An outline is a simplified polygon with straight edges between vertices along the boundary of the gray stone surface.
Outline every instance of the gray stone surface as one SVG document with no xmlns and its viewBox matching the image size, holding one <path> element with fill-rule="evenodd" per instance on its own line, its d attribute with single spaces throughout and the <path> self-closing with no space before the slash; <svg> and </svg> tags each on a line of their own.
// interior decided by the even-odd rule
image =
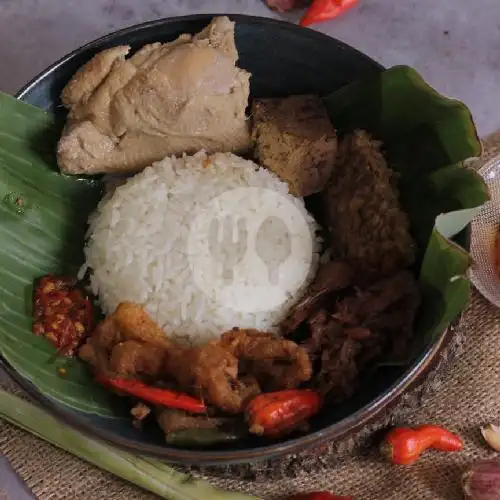
<svg viewBox="0 0 500 500">
<path fill-rule="evenodd" d="M 316 27 L 320 30 L 344 41 L 364 52 L 387 66 L 403 63 L 414 67 L 441 92 L 464 101 L 471 108 L 482 136 L 500 128 L 500 110 L 497 104 L 497 86 L 500 81 L 500 2 L 496 0 L 361 0 L 358 8 L 339 19 Z M 259 0 L 7 0 L 0 0 L 0 90 L 13 92 L 50 63 L 84 43 L 111 31 L 136 23 L 165 17 L 196 13 L 232 12 L 278 17 Z M 296 20 L 295 16 L 286 16 L 290 20 Z"/>
</svg>

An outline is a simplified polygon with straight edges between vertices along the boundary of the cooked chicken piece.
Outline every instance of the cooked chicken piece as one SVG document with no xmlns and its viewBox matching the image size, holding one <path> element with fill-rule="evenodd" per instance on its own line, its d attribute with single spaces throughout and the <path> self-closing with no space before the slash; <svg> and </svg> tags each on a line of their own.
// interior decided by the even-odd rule
<svg viewBox="0 0 500 500">
<path fill-rule="evenodd" d="M 316 276 L 301 300 L 294 306 L 289 316 L 284 320 L 280 326 L 280 330 L 283 335 L 288 335 L 295 331 L 315 310 L 321 307 L 322 303 L 330 297 L 332 293 L 340 291 L 350 286 L 352 282 L 352 273 L 351 269 L 346 263 L 339 261 L 331 261 L 320 266 Z"/>
<path fill-rule="evenodd" d="M 158 422 L 165 434 L 187 429 L 212 429 L 220 427 L 230 421 L 229 419 L 219 418 L 213 418 L 206 416 L 196 416 L 190 415 L 183 411 L 172 409 L 159 409 L 157 416 Z"/>
<path fill-rule="evenodd" d="M 235 66 L 238 56 L 234 40 L 234 24 L 226 17 L 217 17 L 198 35 L 184 34 L 171 43 L 146 45 L 128 59 L 129 46 L 114 47 L 97 54 L 75 74 L 62 93 L 62 102 L 69 111 L 67 123 L 57 149 L 58 165 L 63 172 L 71 174 L 94 174 L 104 172 L 136 172 L 170 154 L 193 153 L 201 149 L 211 152 L 242 152 L 249 148 L 250 141 L 245 112 L 249 94 L 249 73 Z"/>
<path fill-rule="evenodd" d="M 258 381 L 272 387 L 273 390 L 285 389 L 297 387 L 301 383 L 309 380 L 312 375 L 312 366 L 307 351 L 293 342 L 285 339 L 278 338 L 271 334 L 260 332 L 256 330 L 246 330 L 235 328 L 232 330 L 224 333 L 219 341 L 219 345 L 239 359 L 255 361 L 260 363 L 254 371 L 249 372 L 255 375 Z"/>
<path fill-rule="evenodd" d="M 337 146 L 336 134 L 321 99 L 313 95 L 296 95 L 285 98 L 255 99 L 252 108 L 253 125 L 252 138 L 255 143 L 255 156 L 263 166 L 272 171 L 288 184 L 290 192 L 297 196 L 307 196 L 321 191 L 327 182 L 335 165 Z"/>
</svg>

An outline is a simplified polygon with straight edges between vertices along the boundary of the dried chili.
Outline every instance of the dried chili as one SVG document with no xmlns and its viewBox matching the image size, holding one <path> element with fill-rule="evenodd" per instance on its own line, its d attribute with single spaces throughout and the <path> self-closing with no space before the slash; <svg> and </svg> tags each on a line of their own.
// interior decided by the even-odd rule
<svg viewBox="0 0 500 500">
<path fill-rule="evenodd" d="M 34 317 L 32 330 L 35 335 L 44 337 L 52 343 L 58 350 L 58 354 L 72 356 L 79 346 L 92 331 L 94 324 L 94 318 L 92 302 L 82 288 L 78 287 L 75 278 L 48 275 L 43 277 L 35 284 L 34 299 Z"/>
<path fill-rule="evenodd" d="M 331 20 L 337 17 L 356 5 L 359 0 L 313 0 L 312 5 L 307 10 L 304 16 L 300 21 L 300 25 L 304 26 L 308 26 L 315 23 Z"/>
<path fill-rule="evenodd" d="M 322 404 L 322 398 L 318 392 L 311 390 L 292 389 L 269 393 L 264 393 L 257 396 L 248 404 L 246 411 L 246 418 L 250 428 L 250 432 L 256 434 L 268 437 L 279 437 L 288 433 L 296 429 L 306 422 L 309 418 L 318 412 Z"/>
<path fill-rule="evenodd" d="M 441 451 L 453 452 L 460 451 L 463 447 L 463 443 L 460 437 L 439 426 L 433 425 L 424 425 L 416 428 L 401 427 L 392 429 L 386 436 L 381 446 L 382 454 L 388 458 L 391 462 L 400 465 L 408 465 L 414 463 L 426 449 L 433 449 Z"/>
<path fill-rule="evenodd" d="M 206 405 L 200 400 L 189 395 L 171 390 L 147 385 L 137 380 L 120 378 L 114 378 L 108 377 L 102 374 L 96 375 L 96 381 L 106 387 L 156 405 L 179 409 L 194 413 L 205 413 L 207 409 Z"/>
</svg>

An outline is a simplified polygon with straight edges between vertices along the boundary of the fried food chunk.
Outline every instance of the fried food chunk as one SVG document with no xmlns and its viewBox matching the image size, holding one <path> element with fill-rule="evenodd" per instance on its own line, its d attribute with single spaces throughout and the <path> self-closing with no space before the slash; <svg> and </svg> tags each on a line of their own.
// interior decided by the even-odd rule
<svg viewBox="0 0 500 500">
<path fill-rule="evenodd" d="M 166 348 L 171 344 L 171 340 L 167 337 L 163 329 L 156 324 L 142 306 L 131 302 L 122 302 L 111 316 L 121 334 L 122 338 L 144 342 L 161 347 Z"/>
<path fill-rule="evenodd" d="M 84 345 L 80 348 L 78 354 L 80 358 L 94 367 L 98 372 L 131 377 L 138 375 L 157 376 L 163 371 L 165 351 L 171 344 L 164 331 L 154 322 L 140 305 L 128 302 L 120 304 L 114 313 L 108 316 L 100 323 Z"/>
<path fill-rule="evenodd" d="M 173 378 L 182 390 L 194 393 L 226 412 L 235 414 L 243 412 L 249 400 L 261 392 L 261 380 L 277 389 L 293 388 L 312 377 L 312 367 L 307 351 L 293 342 L 254 330 L 234 329 L 223 334 L 221 338 L 196 347 L 187 347 L 167 338 L 164 333 L 138 304 L 121 303 L 115 312 L 102 321 L 94 333 L 80 349 L 79 356 L 96 368 L 99 373 L 130 378 L 135 377 L 157 379 Z M 240 363 L 245 360 L 262 362 L 252 370 L 240 371 Z"/>
<path fill-rule="evenodd" d="M 119 376 L 132 377 L 139 375 L 144 375 L 152 377 L 158 377 L 162 373 L 165 350 L 150 344 L 143 343 L 133 340 L 128 340 L 115 345 L 112 349 L 109 361 L 109 370 L 113 373 Z"/>
<path fill-rule="evenodd" d="M 239 359 L 257 362 L 249 365 L 248 373 L 256 376 L 257 380 L 273 390 L 294 388 L 310 379 L 312 375 L 312 366 L 307 351 L 290 340 L 279 338 L 271 334 L 257 331 L 234 328 L 234 329 L 224 333 L 220 340 L 220 346 L 231 353 Z"/>
<path fill-rule="evenodd" d="M 331 240 L 331 247 L 335 257 L 346 261 L 352 265 L 357 276 L 366 277 L 367 282 L 389 276 L 410 265 L 414 262 L 416 247 L 410 234 L 408 217 L 401 207 L 394 173 L 389 167 L 381 151 L 381 144 L 373 140 L 365 131 L 357 131 L 345 137 L 340 144 L 335 169 L 322 195 L 326 218 Z"/>
<path fill-rule="evenodd" d="M 270 170 L 288 184 L 290 193 L 299 196 L 307 196 L 321 191 L 328 180 L 335 164 L 337 147 L 336 133 L 320 98 L 314 95 L 296 95 L 284 98 L 254 99 L 252 107 L 253 125 L 252 138 L 255 143 L 255 156 L 263 166 Z"/>
<path fill-rule="evenodd" d="M 277 338 L 270 334 L 252 330 L 234 329 L 223 334 L 220 340 L 212 341 L 205 345 L 191 348 L 177 346 L 168 348 L 164 370 L 175 379 L 181 387 L 189 387 L 212 404 L 229 413 L 243 413 L 248 401 L 261 392 L 261 381 L 277 389 L 293 388 L 312 377 L 312 367 L 307 351 L 291 341 Z M 247 363 L 244 373 L 240 370 L 242 362 L 249 360 L 258 364 Z"/>
<path fill-rule="evenodd" d="M 226 350 L 215 340 L 205 345 L 197 347 L 189 348 L 179 346 L 168 349 L 165 365 L 165 371 L 176 380 L 182 388 L 190 388 L 211 403 L 229 413 L 239 413 L 243 411 L 245 402 L 242 383 L 238 379 L 238 359 L 230 352 Z"/>
</svg>

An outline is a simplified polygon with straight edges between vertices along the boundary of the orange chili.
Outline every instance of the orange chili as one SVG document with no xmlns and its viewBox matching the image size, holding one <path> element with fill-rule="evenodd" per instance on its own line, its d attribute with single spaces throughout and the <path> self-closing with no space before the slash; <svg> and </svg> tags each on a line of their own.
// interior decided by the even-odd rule
<svg viewBox="0 0 500 500">
<path fill-rule="evenodd" d="M 246 418 L 250 428 L 250 432 L 256 434 L 268 437 L 279 437 L 294 430 L 306 421 L 320 410 L 322 403 L 322 398 L 318 392 L 311 390 L 303 390 L 295 389 L 293 390 L 286 390 L 270 393 L 264 393 L 257 396 L 248 404 L 246 411 Z"/>
<path fill-rule="evenodd" d="M 58 354 L 72 356 L 79 346 L 92 331 L 94 317 L 92 303 L 90 299 L 83 289 L 79 288 L 75 279 L 68 277 L 59 277 L 48 275 L 39 279 L 35 285 L 34 298 L 34 317 L 32 330 L 35 335 L 44 337 L 52 343 L 58 350 Z"/>
<path fill-rule="evenodd" d="M 386 436 L 381 446 L 382 454 L 395 464 L 402 465 L 408 465 L 414 463 L 426 449 L 431 449 L 450 452 L 460 451 L 463 447 L 463 442 L 460 437 L 439 426 L 431 425 L 424 425 L 416 428 L 401 427 L 392 429 Z"/>
<path fill-rule="evenodd" d="M 288 500 L 354 500 L 354 497 L 350 496 L 340 496 L 332 494 L 328 492 L 312 492 L 306 493 L 298 494 L 288 498 Z"/>
<path fill-rule="evenodd" d="M 184 410 L 193 413 L 205 413 L 207 409 L 206 405 L 200 400 L 186 394 L 162 388 L 147 385 L 137 380 L 129 379 L 105 377 L 102 373 L 96 376 L 97 382 L 109 388 L 117 391 L 157 405 Z"/>
<path fill-rule="evenodd" d="M 312 24 L 333 19 L 337 17 L 357 4 L 359 0 L 313 0 L 312 5 L 307 10 L 300 22 L 300 26 L 308 26 Z"/>
</svg>

